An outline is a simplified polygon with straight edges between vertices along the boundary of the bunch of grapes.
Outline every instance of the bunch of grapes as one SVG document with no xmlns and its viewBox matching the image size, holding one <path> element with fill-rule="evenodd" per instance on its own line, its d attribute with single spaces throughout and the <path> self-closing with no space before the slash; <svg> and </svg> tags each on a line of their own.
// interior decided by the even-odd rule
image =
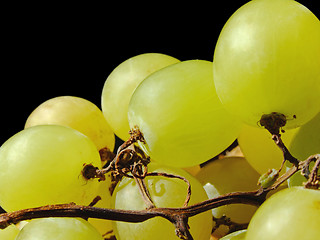
<svg viewBox="0 0 320 240">
<path fill-rule="evenodd" d="M 92 206 L 101 208 L 140 211 L 152 208 L 185 208 L 233 192 L 247 192 L 256 190 L 258 181 L 263 185 L 260 175 L 267 176 L 267 187 L 274 183 L 268 177 L 283 164 L 284 154 L 274 142 L 273 135 L 281 136 L 290 153 L 301 161 L 317 153 L 318 159 L 304 173 L 315 174 L 312 189 L 303 185 L 308 179 L 298 171 L 259 207 L 242 203 L 220 206 L 188 218 L 188 227 L 194 240 L 221 239 L 225 240 L 318 239 L 320 235 L 319 221 L 320 217 L 319 165 L 320 137 L 320 23 L 316 16 L 305 7 L 292 0 L 253 0 L 240 8 L 232 15 L 222 30 L 215 48 L 213 62 L 202 60 L 181 61 L 165 54 L 153 53 L 142 54 L 128 59 L 115 68 L 106 81 L 102 91 L 101 110 L 94 104 L 80 97 L 62 96 L 50 99 L 38 106 L 26 120 L 25 128 L 6 141 L 0 148 L 0 206 L 7 212 L 11 212 L 59 204 Z M 0 240 L 75 239 L 80 240 L 179 239 L 179 233 L 172 222 L 158 216 L 138 224 L 131 220 L 116 221 L 88 218 L 50 217 L 24 221 L 0 231 Z M 283 174 L 293 163 L 288 163 L 276 174 Z M 124 142 L 120 147 L 115 142 L 115 135 Z M 133 162 L 133 156 L 141 156 L 144 161 Z"/>
</svg>

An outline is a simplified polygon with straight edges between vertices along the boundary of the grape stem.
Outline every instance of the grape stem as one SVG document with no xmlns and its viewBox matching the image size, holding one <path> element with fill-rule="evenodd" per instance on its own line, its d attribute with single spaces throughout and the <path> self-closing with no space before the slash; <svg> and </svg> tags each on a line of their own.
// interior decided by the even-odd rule
<svg viewBox="0 0 320 240">
<path fill-rule="evenodd" d="M 209 210 L 226 205 L 239 203 L 260 206 L 264 201 L 267 193 L 279 186 L 297 171 L 297 167 L 293 166 L 290 170 L 280 177 L 277 180 L 273 185 L 268 188 L 261 188 L 255 191 L 249 192 L 235 192 L 227 194 L 192 205 L 179 208 L 149 208 L 138 211 L 128 210 L 97 208 L 92 206 L 83 206 L 72 204 L 50 205 L 37 208 L 25 209 L 14 212 L 1 214 L 0 217 L 0 228 L 3 229 L 11 224 L 15 224 L 21 221 L 38 218 L 53 217 L 70 217 L 95 218 L 136 223 L 138 222 L 142 222 L 155 217 L 162 217 L 168 220 L 174 224 L 176 228 L 176 232 L 181 239 L 193 239 L 189 231 L 187 222 L 188 218 Z"/>
<path fill-rule="evenodd" d="M 297 166 L 299 165 L 299 160 L 292 156 L 292 155 L 287 148 L 283 142 L 281 138 L 281 134 L 274 134 L 273 133 L 272 138 L 276 144 L 281 150 L 283 154 L 284 159 L 283 163 L 286 161 L 288 161 L 294 165 Z M 283 167 L 284 164 L 282 164 Z"/>
<path fill-rule="evenodd" d="M 319 189 L 320 187 L 320 177 L 318 174 L 319 169 L 320 165 L 320 154 L 316 154 L 312 156 L 311 156 L 305 161 L 300 163 L 301 173 L 301 174 L 307 178 L 307 182 L 304 183 L 305 187 L 308 188 L 315 189 Z M 309 171 L 309 166 L 311 162 L 315 162 L 315 163 L 311 171 Z"/>
<path fill-rule="evenodd" d="M 228 233 L 231 233 L 240 230 L 245 229 L 248 227 L 248 223 L 237 223 L 232 221 L 231 218 L 230 218 L 225 215 L 223 215 L 223 216 L 219 218 L 213 217 L 213 221 L 215 222 L 215 225 L 212 230 L 212 233 L 218 229 L 221 225 L 227 226 L 229 229 Z"/>
<path fill-rule="evenodd" d="M 285 115 L 280 113 L 274 112 L 270 113 L 272 114 L 263 114 L 259 122 L 261 126 L 262 126 L 266 129 L 272 134 L 272 138 L 277 146 L 278 146 L 283 153 L 284 159 L 284 161 L 288 161 L 298 167 L 299 163 L 299 161 L 294 157 L 292 155 L 287 148 L 283 142 L 281 138 L 281 136 L 280 132 L 284 130 L 281 129 L 286 125 L 287 120 Z"/>
<path fill-rule="evenodd" d="M 303 184 L 307 188 L 318 189 L 320 186 L 318 173 L 320 165 L 320 154 L 316 154 L 311 156 L 304 161 L 300 161 L 294 157 L 292 155 L 282 141 L 280 132 L 283 132 L 282 127 L 284 127 L 287 121 L 286 116 L 283 114 L 275 112 L 270 113 L 272 114 L 264 114 L 261 118 L 259 123 L 272 134 L 272 138 L 277 146 L 279 147 L 283 154 L 284 159 L 280 168 L 278 171 L 279 174 L 285 162 L 288 161 L 293 164 L 295 173 L 296 172 L 301 170 L 301 174 L 308 180 Z M 310 172 L 309 167 L 311 162 L 316 162 L 313 168 Z"/>
<path fill-rule="evenodd" d="M 188 218 L 217 207 L 229 204 L 242 203 L 254 205 L 259 205 L 264 201 L 263 192 L 265 191 L 258 190 L 251 192 L 239 192 L 231 193 L 190 206 L 179 208 L 153 208 L 137 211 L 129 210 L 111 209 L 99 208 L 91 206 L 87 206 L 75 205 L 74 203 L 66 204 L 51 205 L 35 208 L 25 209 L 9 213 L 0 214 L 0 228 L 3 229 L 11 224 L 15 224 L 21 221 L 38 218 L 53 217 L 70 217 L 95 218 L 136 223 L 138 222 L 142 222 L 155 217 L 162 217 L 173 223 L 176 227 L 176 232 L 181 239 L 186 239 L 191 240 L 193 239 L 190 233 L 188 225 Z"/>
<path fill-rule="evenodd" d="M 281 139 L 280 131 L 273 129 L 272 132 L 274 141 L 283 152 L 284 158 L 294 164 L 287 172 L 277 178 L 270 186 L 262 187 L 255 191 L 247 192 L 233 192 L 195 204 L 188 206 L 191 194 L 191 186 L 188 180 L 182 177 L 166 173 L 148 172 L 147 166 L 150 160 L 134 143 L 138 141 L 144 141 L 142 134 L 136 129 L 132 131 L 132 135 L 129 140 L 119 147 L 116 155 L 106 168 L 100 170 L 91 165 L 85 165 L 82 173 L 87 179 L 95 177 L 101 180 L 105 180 L 105 174 L 111 171 L 115 176 L 134 178 L 138 183 L 142 197 L 146 203 L 146 209 L 142 210 L 128 210 L 99 208 L 92 206 L 99 200 L 99 196 L 88 206 L 77 205 L 73 203 L 43 206 L 36 208 L 25 209 L 7 213 L 0 214 L 0 229 L 4 229 L 10 225 L 25 220 L 50 217 L 80 217 L 85 219 L 94 218 L 135 223 L 142 222 L 155 217 L 162 217 L 173 223 L 176 229 L 176 235 L 181 239 L 194 240 L 189 230 L 188 219 L 196 215 L 221 206 L 232 204 L 246 204 L 258 206 L 265 201 L 267 193 L 277 188 L 295 173 L 299 171 L 309 180 L 305 183 L 305 187 L 315 188 L 319 188 L 319 179 L 318 172 L 320 165 L 320 154 L 313 155 L 304 161 L 300 161 L 292 156 L 284 144 Z M 147 176 L 160 176 L 172 178 L 177 178 L 185 181 L 188 186 L 187 196 L 184 205 L 180 208 L 159 208 L 154 205 L 143 178 Z M 311 162 L 315 162 L 313 169 L 309 172 L 309 166 Z M 272 121 L 278 121 L 273 118 Z"/>
</svg>

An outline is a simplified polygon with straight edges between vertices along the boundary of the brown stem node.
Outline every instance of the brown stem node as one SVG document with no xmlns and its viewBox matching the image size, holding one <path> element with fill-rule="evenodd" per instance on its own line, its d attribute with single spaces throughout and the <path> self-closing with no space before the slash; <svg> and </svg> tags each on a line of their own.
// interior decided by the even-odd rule
<svg viewBox="0 0 320 240">
<path fill-rule="evenodd" d="M 311 156 L 305 161 L 306 163 L 301 165 L 302 167 L 301 173 L 308 179 L 307 182 L 303 183 L 306 188 L 315 189 L 319 189 L 320 187 L 320 177 L 318 174 L 318 173 L 320 166 L 320 154 L 316 154 L 312 156 Z M 315 163 L 311 171 L 309 171 L 309 166 L 311 162 L 313 162 L 314 161 Z"/>
<path fill-rule="evenodd" d="M 261 126 L 265 127 L 271 134 L 275 135 L 279 135 L 280 133 L 280 129 L 286 125 L 287 120 L 285 115 L 281 113 L 273 112 L 269 114 L 263 114 L 259 122 Z"/>
</svg>

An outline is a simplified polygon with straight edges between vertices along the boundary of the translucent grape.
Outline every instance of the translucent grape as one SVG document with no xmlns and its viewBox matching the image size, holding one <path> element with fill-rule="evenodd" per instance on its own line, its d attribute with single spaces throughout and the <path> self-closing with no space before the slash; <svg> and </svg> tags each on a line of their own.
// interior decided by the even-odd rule
<svg viewBox="0 0 320 240">
<path fill-rule="evenodd" d="M 125 61 L 115 68 L 111 74 L 108 77 L 104 85 L 102 95 L 102 111 L 116 135 L 123 140 L 127 140 L 129 137 L 128 131 L 130 130 L 127 115 L 129 102 L 135 89 L 147 76 L 156 71 L 169 65 L 179 62 L 179 60 L 168 55 L 156 53 L 146 53 L 131 58 Z"/>
<path fill-rule="evenodd" d="M 19 231 L 19 229 L 14 225 L 12 225 L 4 229 L 0 229 L 0 239 L 3 240 L 15 240 L 17 235 L 18 235 Z"/>
<path fill-rule="evenodd" d="M 259 174 L 246 162 L 245 158 L 239 157 L 228 157 L 216 160 L 204 166 L 196 176 L 196 177 L 203 185 L 210 199 L 227 193 L 239 191 L 252 191 L 257 189 L 257 182 L 259 178 Z M 257 208 L 253 206 L 240 204 L 233 204 L 216 208 L 212 210 L 213 216 L 217 218 L 221 217 L 225 215 L 233 221 L 240 223 L 245 223 L 249 221 Z"/>
<path fill-rule="evenodd" d="M 291 128 L 297 127 L 312 119 L 320 111 L 320 100 L 318 96 L 320 92 L 320 22 L 315 15 L 302 5 L 295 1 L 289 0 L 254 0 L 244 5 L 234 13 L 225 25 L 219 37 L 214 54 L 214 76 L 216 89 L 220 99 L 228 110 L 252 126 L 256 126 L 262 115 L 276 112 L 284 114 L 288 119 L 286 127 Z"/>
<path fill-rule="evenodd" d="M 201 167 L 199 166 L 201 165 L 194 165 L 196 166 L 186 167 L 188 168 L 183 168 L 183 169 L 193 176 L 194 176 L 199 172 Z"/>
<path fill-rule="evenodd" d="M 242 129 L 238 137 L 238 142 L 241 149 L 246 159 L 255 170 L 261 174 L 266 173 L 270 168 L 279 169 L 282 163 L 283 159 L 283 154 L 279 147 L 276 145 L 272 139 L 272 135 L 265 129 L 253 127 L 245 124 Z M 281 134 L 283 141 L 288 147 L 293 137 L 297 131 L 297 129 L 288 130 Z"/>
<path fill-rule="evenodd" d="M 115 138 L 111 129 L 99 108 L 91 102 L 82 98 L 70 96 L 60 96 L 48 100 L 41 104 L 31 113 L 26 122 L 25 127 L 26 128 L 37 125 L 41 125 L 50 124 L 67 126 L 77 130 L 89 137 L 96 145 L 98 150 L 107 147 L 112 151 L 113 151 L 115 143 Z"/>
<path fill-rule="evenodd" d="M 193 166 L 206 161 L 218 154 L 231 144 L 237 136 L 241 127 L 240 122 L 227 113 L 217 97 L 213 83 L 212 68 L 212 62 L 200 60 L 191 60 L 172 65 L 158 71 L 147 78 L 138 86 L 133 95 L 130 102 L 128 115 L 131 128 L 138 127 L 144 136 L 146 143 L 140 145 L 154 161 L 168 165 L 179 167 L 184 167 Z"/>
<path fill-rule="evenodd" d="M 142 223 L 136 223 L 114 222 L 114 229 L 118 240 L 133 240 L 131 239 L 147 240 L 151 239 L 156 240 L 164 240 L 179 239 L 175 234 L 175 229 L 172 223 L 164 219 L 157 217 Z M 187 195 L 187 185 L 184 181 L 177 179 L 171 179 L 163 177 L 147 177 L 146 182 L 152 199 L 156 206 L 157 207 L 182 207 Z M 137 185 L 133 179 L 124 178 L 117 186 L 112 197 L 113 207 L 119 209 L 141 210 L 147 208 L 142 198 Z M 190 181 L 192 192 L 189 205 L 194 204 L 207 199 L 206 193 L 199 182 L 193 177 L 184 171 L 176 168 L 162 166 L 154 163 L 148 165 L 149 172 L 162 172 L 169 173 L 185 177 Z M 189 220 L 190 230 L 193 237 L 198 240 L 208 240 L 210 236 L 212 225 L 211 215 L 209 211 L 190 218 Z"/>
<path fill-rule="evenodd" d="M 316 154 L 320 154 L 320 112 L 315 118 L 310 121 L 299 129 L 297 133 L 293 139 L 290 145 L 289 149 L 292 154 L 301 161 L 306 159 L 310 156 Z M 306 178 L 305 178 L 298 172 L 288 180 L 288 186 L 300 186 L 304 182 L 306 182 Z M 311 171 L 313 164 L 311 164 Z M 289 167 L 292 164 L 288 164 Z"/>
<path fill-rule="evenodd" d="M 0 149 L 0 205 L 7 211 L 13 211 L 21 209 L 53 204 L 74 202 L 81 205 L 88 205 L 96 196 L 99 184 L 96 179 L 86 180 L 81 173 L 83 169 L 84 164 L 91 164 L 101 169 L 101 164 L 100 157 L 95 145 L 89 138 L 77 131 L 63 126 L 49 125 L 41 125 L 29 128 L 18 133 L 5 142 Z"/>
<path fill-rule="evenodd" d="M 106 176 L 106 180 L 99 183 L 99 188 L 97 193 L 98 194 L 96 195 L 101 197 L 101 199 L 98 203 L 94 205 L 95 207 L 104 208 L 110 208 L 111 206 L 111 195 L 109 190 L 111 183 L 111 181 L 110 176 Z M 112 222 L 109 220 L 99 219 L 93 218 L 89 218 L 88 221 L 90 223 L 103 235 L 112 231 Z"/>
<path fill-rule="evenodd" d="M 219 239 L 221 240 L 245 240 L 246 232 L 248 230 L 240 230 L 235 232 L 234 232 L 227 235 L 222 238 Z"/>
<path fill-rule="evenodd" d="M 273 195 L 262 204 L 257 211 L 249 224 L 246 237 L 246 240 L 272 240 L 276 239 L 287 240 L 314 240 L 319 238 L 320 234 L 319 222 L 320 210 L 320 191 L 307 189 L 300 187 L 293 187 L 281 191 Z"/>
<path fill-rule="evenodd" d="M 19 234 L 15 240 L 77 240 L 104 240 L 100 234 L 93 226 L 83 219 L 77 218 L 45 218 L 33 220 L 24 227 Z"/>
</svg>

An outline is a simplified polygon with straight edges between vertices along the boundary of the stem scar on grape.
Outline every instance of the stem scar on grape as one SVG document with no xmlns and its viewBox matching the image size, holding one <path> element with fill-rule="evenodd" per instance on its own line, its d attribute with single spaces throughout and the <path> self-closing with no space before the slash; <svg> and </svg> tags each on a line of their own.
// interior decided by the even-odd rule
<svg viewBox="0 0 320 240">
<path fill-rule="evenodd" d="M 263 114 L 259 122 L 261 126 L 266 128 L 270 133 L 275 135 L 279 135 L 280 131 L 281 128 L 285 126 L 287 121 L 287 117 L 283 114 L 281 113 L 273 112 L 269 114 Z"/>
<path fill-rule="evenodd" d="M 214 208 L 226 205 L 240 203 L 259 206 L 265 201 L 267 193 L 276 189 L 296 172 L 300 171 L 309 180 L 305 183 L 305 187 L 312 188 L 319 188 L 319 180 L 318 171 L 320 167 L 320 154 L 316 154 L 301 162 L 292 156 L 282 141 L 279 129 L 284 126 L 285 120 L 281 114 L 273 114 L 270 121 L 263 119 L 261 125 L 268 125 L 270 122 L 277 125 L 277 127 L 268 127 L 267 129 L 272 132 L 274 141 L 283 153 L 284 159 L 289 161 L 294 164 L 287 172 L 268 183 L 265 187 L 260 187 L 258 190 L 249 192 L 235 192 L 229 193 L 189 206 L 186 199 L 184 206 L 180 208 L 161 208 L 153 207 L 138 211 L 132 210 L 109 209 L 93 207 L 94 203 L 98 201 L 98 197 L 88 206 L 75 205 L 74 203 L 66 204 L 49 205 L 36 208 L 24 209 L 13 212 L 0 214 L 0 228 L 3 229 L 7 227 L 11 224 L 15 224 L 21 221 L 37 218 L 54 217 L 69 217 L 94 218 L 128 222 L 142 222 L 155 217 L 163 217 L 175 225 L 177 235 L 181 239 L 193 240 L 188 225 L 188 219 L 191 217 Z M 129 177 L 143 180 L 147 176 L 162 176 L 179 178 L 187 182 L 181 176 L 170 176 L 166 173 L 147 172 L 147 166 L 150 160 L 140 149 L 133 145 L 137 141 L 143 140 L 142 135 L 138 129 L 133 129 L 129 140 L 119 147 L 116 155 L 106 168 L 99 170 L 91 164 L 85 165 L 82 171 L 83 176 L 89 178 L 98 178 L 102 180 L 105 174 L 109 172 L 115 172 L 122 177 Z M 313 168 L 310 172 L 309 167 L 311 162 L 316 162 Z M 188 191 L 187 198 L 191 196 L 191 185 Z M 147 199 L 149 194 L 145 191 L 141 191 Z"/>
<path fill-rule="evenodd" d="M 81 172 L 81 174 L 86 180 L 87 182 L 90 179 L 95 178 L 97 175 L 97 173 L 96 173 L 99 168 L 94 166 L 91 164 L 83 164 L 83 168 Z"/>
<path fill-rule="evenodd" d="M 262 126 L 266 129 L 272 134 L 272 138 L 277 146 L 279 147 L 282 152 L 284 157 L 284 161 L 288 161 L 298 167 L 299 163 L 299 161 L 294 157 L 292 155 L 287 148 L 283 142 L 281 138 L 280 130 L 283 132 L 281 129 L 285 126 L 287 122 L 287 118 L 284 114 L 275 112 L 273 112 L 269 114 L 263 114 L 259 122 L 261 126 Z M 283 166 L 284 162 L 283 162 L 281 166 Z"/>
</svg>

